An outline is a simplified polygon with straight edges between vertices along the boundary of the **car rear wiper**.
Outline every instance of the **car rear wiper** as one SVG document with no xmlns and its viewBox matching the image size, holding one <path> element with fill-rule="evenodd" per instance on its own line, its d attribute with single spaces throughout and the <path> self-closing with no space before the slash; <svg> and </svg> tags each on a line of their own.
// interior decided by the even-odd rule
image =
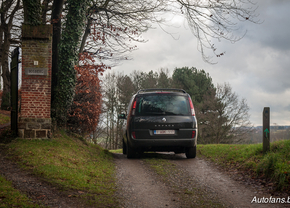
<svg viewBox="0 0 290 208">
<path fill-rule="evenodd" d="M 165 112 L 166 115 L 179 115 L 181 114 L 177 114 L 172 112 Z"/>
<path fill-rule="evenodd" d="M 148 112 L 147 114 L 160 115 L 165 115 L 167 113 L 163 112 Z"/>
</svg>

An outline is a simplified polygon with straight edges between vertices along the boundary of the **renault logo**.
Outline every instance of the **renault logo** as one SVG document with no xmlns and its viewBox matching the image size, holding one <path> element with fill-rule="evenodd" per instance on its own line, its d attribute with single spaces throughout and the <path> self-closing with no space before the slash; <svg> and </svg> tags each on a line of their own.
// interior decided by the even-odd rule
<svg viewBox="0 0 290 208">
<path fill-rule="evenodd" d="M 166 122 L 166 119 L 164 118 L 161 120 L 164 122 Z"/>
</svg>

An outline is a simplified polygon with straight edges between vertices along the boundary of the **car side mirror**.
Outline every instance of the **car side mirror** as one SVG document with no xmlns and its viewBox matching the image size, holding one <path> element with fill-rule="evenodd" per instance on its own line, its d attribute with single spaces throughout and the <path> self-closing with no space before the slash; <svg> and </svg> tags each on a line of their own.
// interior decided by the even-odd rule
<svg viewBox="0 0 290 208">
<path fill-rule="evenodd" d="M 126 115 L 124 114 L 119 114 L 118 117 L 120 119 L 126 119 Z"/>
</svg>

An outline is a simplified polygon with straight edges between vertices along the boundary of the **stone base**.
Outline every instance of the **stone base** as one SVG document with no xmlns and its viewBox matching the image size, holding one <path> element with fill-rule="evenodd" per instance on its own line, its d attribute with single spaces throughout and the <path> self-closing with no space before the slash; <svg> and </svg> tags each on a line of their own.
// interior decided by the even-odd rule
<svg viewBox="0 0 290 208">
<path fill-rule="evenodd" d="M 18 127 L 18 134 L 20 138 L 41 138 L 46 139 L 51 138 L 51 118 L 25 118 L 21 117 L 19 118 Z"/>
</svg>

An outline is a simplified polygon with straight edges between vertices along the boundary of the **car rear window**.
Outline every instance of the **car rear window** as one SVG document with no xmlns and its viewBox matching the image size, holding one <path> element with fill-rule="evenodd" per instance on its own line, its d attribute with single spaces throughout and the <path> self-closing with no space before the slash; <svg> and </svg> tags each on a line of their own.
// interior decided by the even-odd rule
<svg viewBox="0 0 290 208">
<path fill-rule="evenodd" d="M 148 95 L 137 98 L 136 115 L 190 115 L 190 112 L 187 97 L 183 96 L 176 95 L 160 94 L 156 94 L 152 95 Z"/>
</svg>

